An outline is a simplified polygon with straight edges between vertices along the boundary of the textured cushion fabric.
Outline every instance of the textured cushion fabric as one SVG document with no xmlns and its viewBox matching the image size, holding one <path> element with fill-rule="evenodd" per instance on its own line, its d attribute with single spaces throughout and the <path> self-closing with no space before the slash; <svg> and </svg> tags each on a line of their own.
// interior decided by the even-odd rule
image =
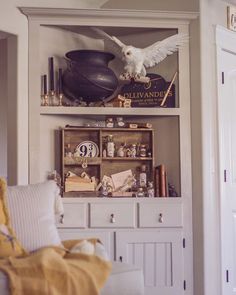
<svg viewBox="0 0 236 295">
<path fill-rule="evenodd" d="M 104 287 L 101 292 L 101 295 L 144 295 L 144 281 L 143 272 L 141 268 L 131 265 L 125 263 L 117 262 L 112 262 L 112 271 Z"/>
<path fill-rule="evenodd" d="M 10 220 L 6 202 L 6 184 L 5 180 L 0 178 L 0 258 L 12 256 L 16 257 L 21 255 L 25 253 L 24 249 L 22 247 L 16 237 L 13 230 L 10 225 Z"/>
<path fill-rule="evenodd" d="M 9 280 L 7 274 L 0 270 L 0 294 L 3 295 L 10 295 Z"/>
<path fill-rule="evenodd" d="M 33 251 L 45 246 L 61 245 L 61 243 L 55 222 L 55 205 L 58 200 L 59 192 L 59 188 L 53 180 L 52 180 L 41 183 L 24 186 L 10 186 L 7 191 L 8 195 L 7 201 L 13 229 L 14 229 L 17 237 L 23 246 L 28 251 Z"/>
<path fill-rule="evenodd" d="M 118 262 L 112 262 L 112 272 L 107 281 L 104 287 L 101 292 L 101 295 L 144 295 L 144 284 L 143 273 L 141 269 L 137 267 Z M 8 284 L 8 279 L 6 275 L 0 270 L 0 295 L 10 295 Z"/>
</svg>

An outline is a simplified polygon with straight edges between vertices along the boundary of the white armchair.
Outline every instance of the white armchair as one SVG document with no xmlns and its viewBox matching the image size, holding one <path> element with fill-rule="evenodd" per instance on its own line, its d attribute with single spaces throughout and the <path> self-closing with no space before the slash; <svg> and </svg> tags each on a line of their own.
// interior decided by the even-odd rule
<svg viewBox="0 0 236 295">
<path fill-rule="evenodd" d="M 113 262 L 112 265 L 113 265 L 112 272 L 105 285 L 101 293 L 101 295 L 144 295 L 144 282 L 143 273 L 142 269 L 134 266 L 119 262 Z"/>
<path fill-rule="evenodd" d="M 9 187 L 7 192 L 8 196 L 7 201 L 12 226 L 17 236 L 24 248 L 28 251 L 33 251 L 41 247 L 61 244 L 60 243 L 60 238 L 56 227 L 54 215 L 55 211 L 58 206 L 57 199 L 58 201 L 58 189 L 56 185 L 52 180 L 44 183 L 34 185 Z M 144 284 L 143 273 L 140 268 L 119 262 L 113 262 L 112 272 L 100 294 L 103 295 L 144 295 Z M 8 278 L 4 273 L 0 271 L 0 285 L 1 295 L 10 295 L 8 285 Z M 69 295 L 76 295 L 74 294 L 66 294 Z"/>
</svg>

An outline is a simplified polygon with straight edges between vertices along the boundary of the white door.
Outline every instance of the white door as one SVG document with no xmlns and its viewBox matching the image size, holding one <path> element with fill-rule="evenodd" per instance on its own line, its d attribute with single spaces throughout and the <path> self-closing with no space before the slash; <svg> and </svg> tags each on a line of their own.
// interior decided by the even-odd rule
<svg viewBox="0 0 236 295">
<path fill-rule="evenodd" d="M 221 28 L 217 28 L 217 47 L 218 83 L 218 105 L 219 127 L 219 165 L 220 171 L 219 175 L 220 193 L 221 243 L 222 260 L 222 295 L 227 295 L 236 294 L 236 35 L 233 33 Z"/>
<path fill-rule="evenodd" d="M 142 267 L 144 274 L 145 295 L 176 295 L 187 294 L 185 290 L 186 286 L 183 275 L 183 237 L 181 231 L 135 231 L 131 232 L 125 231 L 116 231 L 116 260 Z"/>
</svg>

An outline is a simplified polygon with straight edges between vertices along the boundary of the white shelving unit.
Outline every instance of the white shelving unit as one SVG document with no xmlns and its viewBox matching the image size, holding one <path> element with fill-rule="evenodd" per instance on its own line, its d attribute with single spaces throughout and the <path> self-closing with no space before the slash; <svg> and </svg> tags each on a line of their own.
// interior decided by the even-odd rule
<svg viewBox="0 0 236 295">
<path fill-rule="evenodd" d="M 122 108 L 122 109 L 115 107 L 63 107 L 65 106 L 59 107 L 48 107 L 42 106 L 44 107 L 40 107 L 40 115 L 80 115 L 92 115 L 107 116 L 111 115 L 116 116 L 141 116 L 145 117 L 156 116 L 179 116 L 181 113 L 181 109 L 177 108 L 145 108 L 147 109 L 141 108 Z"/>
<path fill-rule="evenodd" d="M 189 56 L 189 49 L 187 45 L 158 65 L 153 71 L 163 76 L 168 82 L 178 67 L 178 79 L 176 83 L 177 108 L 132 108 L 98 107 L 40 107 L 40 76 L 47 71 L 48 57 L 55 56 L 56 66 L 63 66 L 63 57 L 66 52 L 75 49 L 95 48 L 102 49 L 104 45 L 101 40 L 93 39 L 80 31 L 92 26 L 98 26 L 104 28 L 126 42 L 131 42 L 136 46 L 143 47 L 149 45 L 158 39 L 179 32 L 189 34 L 189 22 L 197 16 L 192 13 L 188 13 L 141 11 L 56 9 L 32 8 L 21 8 L 22 13 L 27 14 L 29 21 L 29 176 L 30 182 L 37 182 L 44 179 L 49 171 L 59 168 L 60 146 L 58 131 L 59 127 L 63 127 L 67 124 L 78 125 L 90 120 L 103 119 L 107 116 L 122 116 L 132 121 L 150 121 L 153 125 L 155 142 L 154 151 L 155 165 L 165 163 L 168 169 L 170 180 L 178 189 L 181 193 L 180 198 L 131 199 L 125 198 L 114 199 L 92 198 L 64 198 L 65 212 L 64 224 L 58 224 L 62 238 L 78 238 L 96 235 L 101 238 L 108 250 L 111 258 L 137 264 L 143 267 L 145 277 L 146 295 L 193 294 L 192 235 L 191 140 L 190 117 Z M 115 224 L 110 220 L 111 214 L 115 214 L 116 219 Z M 114 69 L 119 69 L 120 64 L 111 64 Z"/>
</svg>

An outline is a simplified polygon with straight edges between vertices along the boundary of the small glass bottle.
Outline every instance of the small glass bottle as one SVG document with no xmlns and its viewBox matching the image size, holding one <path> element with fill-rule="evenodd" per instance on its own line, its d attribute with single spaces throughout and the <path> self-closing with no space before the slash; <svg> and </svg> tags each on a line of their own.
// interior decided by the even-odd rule
<svg viewBox="0 0 236 295">
<path fill-rule="evenodd" d="M 144 191 L 142 187 L 138 188 L 137 194 L 136 192 L 137 197 L 144 197 L 145 196 Z"/>
<path fill-rule="evenodd" d="M 125 157 L 125 143 L 121 143 L 121 144 L 117 151 L 117 156 L 120 157 Z"/>
<path fill-rule="evenodd" d="M 113 118 L 110 117 L 106 119 L 106 127 L 111 128 L 115 127 L 114 126 L 114 123 Z"/>
<path fill-rule="evenodd" d="M 107 183 L 102 183 L 101 196 L 103 197 L 107 197 L 108 196 L 108 192 Z"/>
<path fill-rule="evenodd" d="M 147 183 L 147 178 L 146 167 L 147 166 L 143 165 L 141 167 L 141 172 L 139 176 L 139 183 L 140 187 L 146 187 Z"/>
<path fill-rule="evenodd" d="M 107 157 L 114 157 L 115 151 L 115 144 L 113 140 L 113 135 L 108 135 L 107 138 Z"/>
<path fill-rule="evenodd" d="M 130 157 L 135 158 L 137 153 L 136 146 L 136 144 L 132 144 L 130 150 Z"/>
<path fill-rule="evenodd" d="M 151 182 L 148 182 L 147 196 L 150 198 L 153 198 L 155 196 L 153 182 L 149 181 Z"/>
<path fill-rule="evenodd" d="M 70 144 L 68 143 L 65 147 L 65 156 L 68 157 L 72 157 L 72 153 Z"/>
<path fill-rule="evenodd" d="M 125 122 L 123 121 L 123 117 L 117 117 L 116 119 L 116 123 L 118 128 L 121 128 L 125 126 Z"/>
<path fill-rule="evenodd" d="M 146 145 L 145 144 L 141 144 L 140 146 L 139 155 L 141 157 L 146 157 L 147 155 Z"/>
</svg>

